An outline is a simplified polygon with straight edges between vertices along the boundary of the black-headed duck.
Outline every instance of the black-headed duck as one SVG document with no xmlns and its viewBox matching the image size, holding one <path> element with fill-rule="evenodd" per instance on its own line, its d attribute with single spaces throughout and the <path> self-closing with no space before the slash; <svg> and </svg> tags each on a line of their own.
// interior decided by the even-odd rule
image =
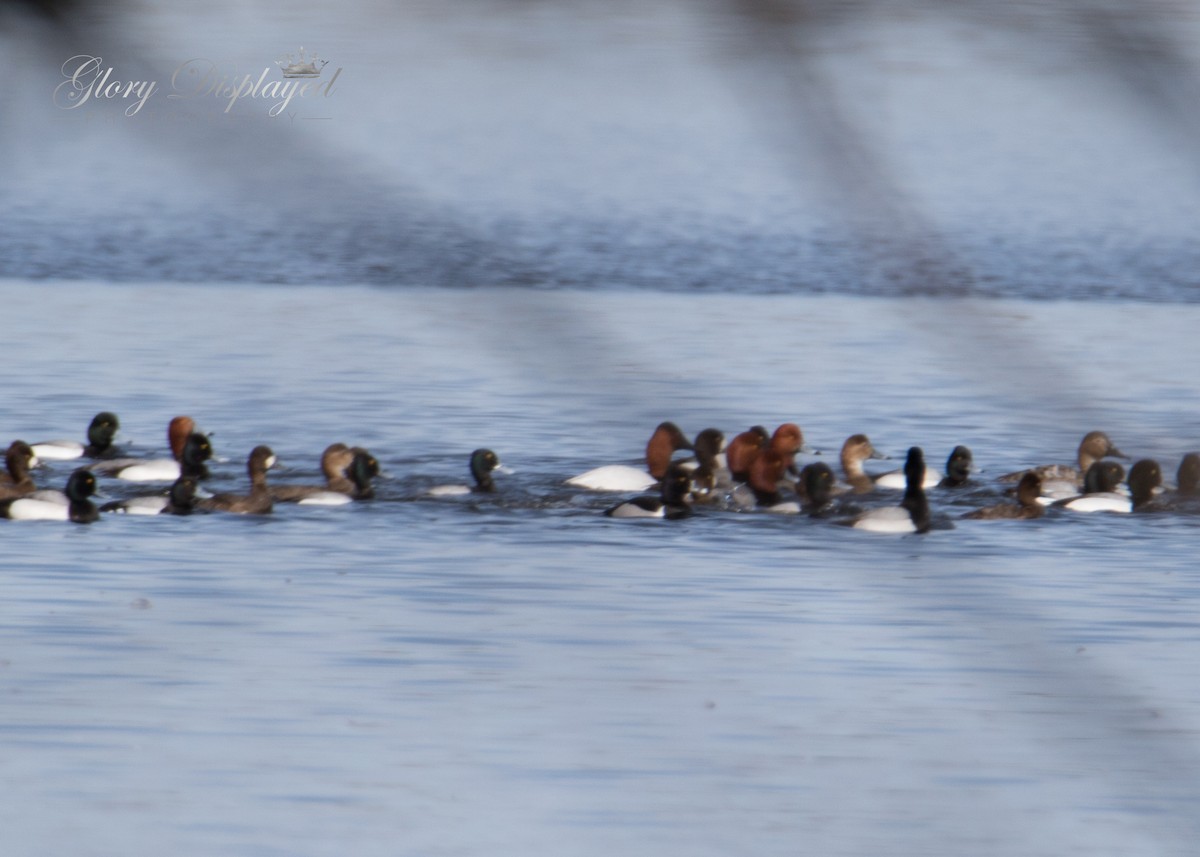
<svg viewBox="0 0 1200 857">
<path fill-rule="evenodd" d="M 853 519 L 850 523 L 854 528 L 871 532 L 900 534 L 909 533 L 926 533 L 931 527 L 931 515 L 923 485 L 926 468 L 922 450 L 918 447 L 911 447 L 907 454 L 904 468 L 907 484 L 901 505 L 873 509 Z"/>
<path fill-rule="evenodd" d="M 431 496 L 457 496 L 475 493 L 493 493 L 496 489 L 492 474 L 500 465 L 500 461 L 496 453 L 489 449 L 482 448 L 474 450 L 469 459 L 469 469 L 474 481 L 472 485 L 456 484 L 435 486 L 426 493 Z"/>
<path fill-rule="evenodd" d="M 656 518 L 677 519 L 689 516 L 691 512 L 689 497 L 691 478 L 687 471 L 677 464 L 671 464 L 660 483 L 660 492 L 658 496 L 649 495 L 632 498 L 606 510 L 604 515 L 616 518 Z"/>
<path fill-rule="evenodd" d="M 196 445 L 195 437 L 205 436 L 195 431 L 195 421 L 189 416 L 177 416 L 170 421 L 167 433 L 172 459 L 136 459 L 124 458 L 97 462 L 92 468 L 98 473 L 124 481 L 147 482 L 172 482 L 185 474 L 206 478 L 206 472 L 201 475 L 195 471 L 197 448 L 193 452 L 193 469 L 189 471 L 184 459 L 189 443 Z M 211 457 L 211 445 L 208 454 L 198 461 L 203 470 L 203 461 Z"/>
<path fill-rule="evenodd" d="M 1124 473 L 1116 462 L 1095 462 L 1089 470 L 1087 476 L 1088 487 L 1094 489 L 1077 498 L 1063 501 L 1053 505 L 1077 512 L 1091 512 L 1104 511 L 1126 513 L 1146 508 L 1154 496 L 1155 490 L 1162 485 L 1161 467 L 1154 460 L 1144 459 L 1136 462 L 1130 470 L 1128 480 L 1129 496 L 1114 491 L 1121 477 L 1113 478 L 1116 472 Z"/>
<path fill-rule="evenodd" d="M 88 469 L 82 468 L 73 472 L 67 481 L 64 493 L 66 502 L 59 499 L 36 499 L 32 497 L 21 497 L 0 501 L 0 517 L 16 520 L 46 520 L 69 521 L 77 523 L 91 523 L 99 518 L 99 512 L 90 499 L 96 489 L 96 478 Z"/>
<path fill-rule="evenodd" d="M 31 445 L 39 458 L 46 460 L 72 460 L 85 457 L 95 459 L 113 458 L 117 451 L 113 444 L 114 439 L 119 429 L 119 419 L 113 412 L 102 412 L 95 415 L 88 427 L 87 434 L 88 441 L 86 445 L 75 441 L 65 440 L 42 441 Z"/>
</svg>

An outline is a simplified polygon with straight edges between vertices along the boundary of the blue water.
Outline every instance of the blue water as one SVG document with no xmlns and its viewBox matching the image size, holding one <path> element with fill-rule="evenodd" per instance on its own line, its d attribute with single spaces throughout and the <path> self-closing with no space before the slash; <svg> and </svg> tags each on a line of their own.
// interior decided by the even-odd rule
<svg viewBox="0 0 1200 857">
<path fill-rule="evenodd" d="M 1102 428 L 1131 457 L 1156 457 L 1169 475 L 1197 440 L 1194 135 L 1150 51 L 1131 67 L 1100 48 L 1085 16 L 1031 5 L 1020 12 L 825 9 L 822 26 L 796 35 L 717 5 L 351 6 L 208 4 L 202 9 L 81 5 L 72 34 L 13 16 L 2 40 L 15 78 L 2 92 L 0 438 L 78 438 L 96 411 L 115 410 L 132 453 L 162 454 L 167 420 L 184 412 L 213 434 L 215 488 L 240 490 L 249 449 L 268 442 L 281 459 L 275 480 L 315 481 L 319 452 L 334 440 L 370 447 L 384 467 L 375 501 L 344 508 L 279 507 L 271 517 L 105 518 L 92 527 L 5 524 L 0 589 L 0 821 L 6 854 L 472 854 L 1185 855 L 1194 852 L 1200 760 L 1194 515 L 1054 516 L 1033 523 L 958 521 L 981 496 L 933 494 L 934 513 L 956 526 L 921 537 L 877 537 L 809 519 L 710 510 L 682 522 L 615 522 L 600 514 L 615 498 L 565 487 L 563 479 L 601 463 L 636 463 L 655 424 L 671 418 L 688 432 L 798 422 L 816 459 L 831 460 L 846 435 L 865 431 L 894 467 L 913 443 L 938 462 L 958 443 L 974 449 L 981 482 L 1032 463 L 1070 460 L 1083 432 Z M 337 96 L 277 123 L 257 104 L 231 118 L 209 103 L 150 102 L 144 115 L 57 110 L 49 99 L 68 49 L 107 53 L 120 71 L 162 78 L 190 55 L 251 71 L 304 44 L 343 68 Z M 494 498 L 424 499 L 428 485 L 462 480 L 475 447 L 491 446 L 509 467 Z M 1186 44 L 1195 16 L 1178 9 L 1165 29 Z M 51 464 L 37 479 L 61 483 L 71 465 Z"/>
</svg>

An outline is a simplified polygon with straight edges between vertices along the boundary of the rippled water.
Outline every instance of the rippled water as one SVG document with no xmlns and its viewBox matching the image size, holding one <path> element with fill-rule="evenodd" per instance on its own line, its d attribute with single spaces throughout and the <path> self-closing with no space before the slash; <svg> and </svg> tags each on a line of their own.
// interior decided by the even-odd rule
<svg viewBox="0 0 1200 857">
<path fill-rule="evenodd" d="M 320 450 L 335 440 L 369 447 L 384 465 L 376 500 L 346 508 L 279 507 L 271 517 L 105 518 L 92 527 L 3 523 L 0 586 L 0 822 L 6 854 L 458 855 L 463 854 L 1192 855 L 1200 771 L 1196 515 L 1052 516 L 1032 523 L 958 521 L 987 491 L 931 499 L 946 528 L 922 537 L 873 537 L 819 520 L 708 510 L 682 522 L 620 522 L 601 515 L 615 497 L 572 490 L 562 480 L 600 463 L 635 462 L 659 420 L 727 432 L 795 420 L 825 461 L 849 434 L 866 431 L 894 468 L 912 443 L 939 463 L 956 443 L 973 448 L 981 482 L 1038 461 L 1069 461 L 1084 431 L 1104 428 L 1131 457 L 1157 457 L 1170 478 L 1181 455 L 1197 446 L 1195 12 L 1187 6 L 917 4 L 773 3 L 311 3 L 100 4 L 74 0 L 56 25 L 0 8 L 0 199 L 0 439 L 78 437 L 97 410 L 117 411 L 131 452 L 162 453 L 167 419 L 186 412 L 213 434 L 215 487 L 239 490 L 249 449 L 268 442 L 282 459 L 276 480 L 314 481 Z M 118 78 L 166 78 L 187 57 L 254 72 L 303 44 L 342 68 L 336 96 L 272 121 L 262 105 L 155 99 L 135 118 L 106 103 L 66 112 L 51 103 L 64 60 L 79 51 L 106 56 Z M 510 466 L 495 497 L 429 500 L 429 485 L 465 479 L 468 452 L 487 444 Z M 71 467 L 56 463 L 37 478 L 61 483 Z"/>
<path fill-rule="evenodd" d="M 612 497 L 568 490 L 561 479 L 600 462 L 636 460 L 652 425 L 669 416 L 691 431 L 797 419 L 815 451 L 834 451 L 846 433 L 864 431 L 893 456 L 917 442 L 938 456 L 958 442 L 972 446 L 985 478 L 1034 460 L 1068 459 L 1082 431 L 1101 424 L 1130 455 L 1158 455 L 1170 471 L 1184 448 L 1197 380 L 1178 366 L 1194 348 L 1195 310 L 1181 307 L 661 294 L 81 284 L 6 282 L 0 300 L 18 324 L 8 335 L 3 433 L 33 439 L 81 432 L 95 410 L 115 409 L 135 450 L 161 450 L 166 419 L 187 411 L 216 436 L 216 485 L 240 487 L 246 450 L 270 442 L 293 480 L 315 477 L 318 452 L 335 438 L 371 447 L 386 470 L 377 501 L 339 509 L 280 507 L 272 517 L 106 518 L 94 526 L 4 525 L 5 573 L 0 580 L 0 728 L 9 793 L 0 815 L 12 853 L 600 853 L 1187 854 L 1195 840 L 1197 692 L 1196 516 L 1056 517 L 1028 524 L 968 522 L 922 537 L 879 537 L 805 519 L 715 511 L 680 522 L 617 522 L 599 514 Z M 486 443 L 512 467 L 495 499 L 418 500 L 423 485 L 464 478 L 466 452 Z M 1007 341 L 1039 344 L 1043 370 L 1064 383 L 1057 407 L 1031 389 L 1020 357 L 1008 379 L 983 336 L 1000 320 Z M 963 508 L 937 494 L 935 510 L 955 517 Z M 951 324 L 958 340 L 930 333 Z"/>
</svg>

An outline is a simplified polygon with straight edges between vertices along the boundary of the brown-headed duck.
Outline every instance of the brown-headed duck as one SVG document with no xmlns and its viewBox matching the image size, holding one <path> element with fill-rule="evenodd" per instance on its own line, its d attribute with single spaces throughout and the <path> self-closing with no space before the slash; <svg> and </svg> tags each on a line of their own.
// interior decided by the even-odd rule
<svg viewBox="0 0 1200 857">
<path fill-rule="evenodd" d="M 731 478 L 735 482 L 744 482 L 748 479 L 750 462 L 766 447 L 770 439 L 770 435 L 763 426 L 757 425 L 735 436 L 728 444 L 725 450 L 726 462 Z"/>
<path fill-rule="evenodd" d="M 1039 500 L 1041 492 L 1041 477 L 1036 473 L 1031 471 L 1024 474 L 1016 489 L 1017 503 L 1003 503 L 977 509 L 961 516 L 965 519 L 982 520 L 1023 519 L 1036 519 L 1044 514 L 1045 507 Z"/>
<path fill-rule="evenodd" d="M 36 465 L 38 460 L 30 445 L 17 439 L 11 443 L 5 455 L 6 472 L 0 482 L 0 500 L 28 495 L 37 489 L 30 473 L 30 468 Z"/>
<path fill-rule="evenodd" d="M 608 465 L 593 469 L 565 481 L 568 485 L 602 491 L 630 491 L 645 490 L 653 486 L 662 478 L 671 462 L 672 455 L 679 450 L 693 451 L 693 445 L 673 422 L 663 422 L 657 426 L 647 444 L 645 454 L 646 470 L 627 465 Z"/>
<path fill-rule="evenodd" d="M 799 511 L 798 504 L 783 500 L 780 490 L 781 486 L 788 484 L 784 478 L 787 473 L 796 474 L 795 457 L 803 448 L 803 435 L 799 426 L 793 423 L 784 423 L 777 428 L 766 448 L 754 455 L 749 463 L 746 485 L 753 491 L 758 507 L 771 511 L 794 513 Z"/>
<path fill-rule="evenodd" d="M 251 486 L 250 492 L 244 495 L 228 493 L 217 494 L 197 501 L 196 507 L 208 511 L 218 511 L 242 514 L 266 514 L 272 511 L 273 505 L 266 478 L 267 470 L 275 464 L 276 458 L 272 450 L 263 444 L 252 449 L 247 461 L 247 469 Z"/>
<path fill-rule="evenodd" d="M 1077 453 L 1078 468 L 1060 464 L 1041 465 L 1028 469 L 1038 473 L 1042 480 L 1042 495 L 1055 499 L 1069 498 L 1078 492 L 1083 485 L 1084 478 L 1091 465 L 1105 457 L 1128 458 L 1112 442 L 1103 431 L 1090 431 L 1081 440 Z M 998 479 L 1002 482 L 1018 482 L 1026 470 L 1005 474 Z"/>
</svg>

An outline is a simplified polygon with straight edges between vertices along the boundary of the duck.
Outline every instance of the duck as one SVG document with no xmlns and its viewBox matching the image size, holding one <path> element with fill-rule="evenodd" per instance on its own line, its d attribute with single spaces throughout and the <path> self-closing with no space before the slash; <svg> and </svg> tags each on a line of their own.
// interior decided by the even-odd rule
<svg viewBox="0 0 1200 857">
<path fill-rule="evenodd" d="M 346 505 L 355 501 L 374 497 L 374 490 L 370 481 L 380 473 L 379 462 L 369 451 L 360 447 L 348 447 L 342 443 L 336 443 L 329 446 L 322 455 L 321 465 L 326 477 L 326 486 L 302 485 L 270 486 L 272 500 L 279 502 L 295 502 L 301 505 Z"/>
<path fill-rule="evenodd" d="M 653 487 L 664 475 L 675 452 L 682 450 L 694 451 L 694 447 L 675 423 L 667 421 L 659 424 L 648 441 L 645 454 L 646 470 L 627 465 L 608 465 L 593 469 L 565 480 L 568 485 L 601 491 L 642 491 Z"/>
<path fill-rule="evenodd" d="M 899 534 L 928 532 L 931 525 L 931 516 L 924 488 L 924 480 L 926 468 L 922 448 L 913 446 L 908 450 L 904 470 L 907 482 L 904 496 L 900 505 L 869 510 L 848 523 L 854 528 L 870 532 Z"/>
<path fill-rule="evenodd" d="M 708 500 L 712 498 L 721 480 L 722 467 L 720 457 L 725 447 L 724 433 L 715 428 L 706 428 L 697 434 L 693 444 L 695 455 L 695 462 L 681 462 L 682 466 L 690 470 L 693 495 L 696 499 Z"/>
<path fill-rule="evenodd" d="M 183 447 L 182 461 L 176 465 L 179 470 L 179 475 L 175 481 L 185 477 L 197 481 L 208 478 L 209 474 L 205 462 L 211 458 L 212 448 L 208 438 L 203 434 L 196 432 L 189 436 Z M 101 512 L 108 513 L 112 512 L 136 515 L 158 515 L 169 502 L 171 490 L 166 492 L 129 497 L 122 500 L 109 502 L 100 507 Z"/>
<path fill-rule="evenodd" d="M 259 445 L 252 450 L 247 460 L 247 470 L 252 488 L 249 493 L 244 495 L 228 493 L 217 494 L 197 501 L 196 507 L 208 511 L 219 511 L 240 514 L 269 514 L 273 508 L 271 494 L 267 484 L 266 471 L 276 463 L 276 456 L 268 446 Z"/>
<path fill-rule="evenodd" d="M 801 509 L 804 513 L 814 517 L 825 513 L 831 505 L 836 482 L 836 477 L 831 467 L 823 462 L 816 462 L 805 465 L 801 470 L 797 485 L 797 494 L 804 498 Z"/>
<path fill-rule="evenodd" d="M 198 482 L 195 477 L 183 475 L 173 483 L 167 497 L 167 502 L 158 514 L 184 516 L 189 515 L 196 511 Z"/>
<path fill-rule="evenodd" d="M 1112 479 L 1114 472 L 1124 472 L 1116 462 L 1095 462 L 1086 474 L 1091 487 L 1099 489 L 1073 499 L 1062 501 L 1054 506 L 1077 512 L 1088 512 L 1107 511 L 1121 513 L 1128 513 L 1146 508 L 1153 498 L 1155 490 L 1162 485 L 1161 468 L 1155 460 L 1143 459 L 1138 461 L 1131 467 L 1128 480 L 1129 496 L 1114 491 L 1121 478 Z"/>
<path fill-rule="evenodd" d="M 668 467 L 660 484 L 660 496 L 645 495 L 633 498 L 606 509 L 604 513 L 607 517 L 620 518 L 654 518 L 677 519 L 688 517 L 691 513 L 689 498 L 691 478 L 687 471 L 675 463 Z"/>
<path fill-rule="evenodd" d="M 154 516 L 162 514 L 187 515 L 194 512 L 197 498 L 198 480 L 193 476 L 181 475 L 166 492 L 152 495 L 142 495 L 106 503 L 100 507 L 100 513 L 113 513 L 140 516 Z"/>
<path fill-rule="evenodd" d="M 344 478 L 349 480 L 350 487 L 345 490 L 335 491 L 323 491 L 303 497 L 298 501 L 300 505 L 345 505 L 358 500 L 370 499 L 374 497 L 374 489 L 370 481 L 381 473 L 377 459 L 365 449 L 353 446 L 350 450 L 353 456 L 350 465 L 344 470 Z"/>
<path fill-rule="evenodd" d="M 1029 469 L 1034 470 L 1042 478 L 1042 495 L 1054 499 L 1065 499 L 1077 494 L 1089 469 L 1095 462 L 1108 457 L 1127 459 L 1128 457 L 1117 448 L 1105 432 L 1096 430 L 1087 433 L 1081 441 L 1077 451 L 1078 468 L 1067 465 L 1057 464 L 1040 465 Z M 1002 482 L 1018 482 L 1026 470 L 1003 474 L 998 480 Z"/>
<path fill-rule="evenodd" d="M 0 484 L 0 500 L 29 495 L 37 489 L 29 470 L 39 462 L 30 445 L 20 440 L 15 440 L 9 446 L 5 456 L 6 471 Z"/>
<path fill-rule="evenodd" d="M 114 439 L 119 429 L 119 420 L 115 413 L 105 411 L 95 415 L 88 427 L 87 432 L 88 443 L 85 445 L 76 441 L 64 440 L 41 441 L 31 445 L 36 455 L 42 460 L 75 460 L 81 458 L 104 459 L 113 457 L 117 451 L 113 444 Z"/>
<path fill-rule="evenodd" d="M 99 513 L 91 499 L 96 489 L 96 479 L 93 473 L 84 467 L 71 473 L 65 487 L 66 504 L 56 499 L 38 499 L 31 496 L 21 497 L 0 501 L 0 517 L 16 520 L 55 520 L 79 523 L 92 523 L 98 519 Z"/>
<path fill-rule="evenodd" d="M 750 461 L 760 453 L 768 444 L 770 436 L 765 427 L 757 425 L 737 435 L 727 444 L 725 451 L 726 463 L 732 482 L 745 483 L 748 478 Z"/>
<path fill-rule="evenodd" d="M 457 484 L 436 486 L 425 492 L 430 496 L 459 496 L 475 493 L 493 493 L 496 489 L 491 473 L 501 466 L 500 461 L 496 453 L 489 449 L 482 448 L 474 450 L 469 460 L 469 469 L 475 481 L 473 485 L 461 485 Z"/>
<path fill-rule="evenodd" d="M 1082 492 L 1071 496 L 1055 499 L 1044 494 L 1038 498 L 1040 503 L 1057 508 L 1071 507 L 1078 511 L 1092 511 L 1103 510 L 1109 498 L 1115 498 L 1118 506 L 1129 497 L 1120 491 L 1120 486 L 1125 477 L 1125 471 L 1119 463 L 1112 461 L 1096 461 L 1089 468 L 1084 478 Z"/>
<path fill-rule="evenodd" d="M 926 466 L 922 479 L 922 488 L 929 489 L 939 487 L 960 487 L 967 482 L 972 466 L 972 455 L 970 449 L 961 445 L 954 448 L 947 460 L 946 474 L 941 474 Z M 903 470 L 887 472 L 873 477 L 875 486 L 884 489 L 901 490 L 906 488 L 907 480 Z"/>
<path fill-rule="evenodd" d="M 864 471 L 863 462 L 870 459 L 881 459 L 885 457 L 874 449 L 867 435 L 863 434 L 854 434 L 847 438 L 842 447 L 840 454 L 840 462 L 847 483 L 855 494 L 869 493 L 875 486 L 875 480 Z"/>
<path fill-rule="evenodd" d="M 963 445 L 957 445 L 951 452 L 946 464 L 946 475 L 938 484 L 938 488 L 959 488 L 968 484 L 973 467 L 973 456 L 971 450 Z"/>
<path fill-rule="evenodd" d="M 798 502 L 784 500 L 780 491 L 786 473 L 796 473 L 795 456 L 803 448 L 803 433 L 796 423 L 784 423 L 777 428 L 766 448 L 758 451 L 750 460 L 746 485 L 753 493 L 757 507 L 766 511 L 788 514 L 798 513 L 800 509 Z"/>
<path fill-rule="evenodd" d="M 124 481 L 147 482 L 172 482 L 182 476 L 181 464 L 187 444 L 192 441 L 193 436 L 205 437 L 195 431 L 195 421 L 189 416 L 177 416 L 171 420 L 168 426 L 168 441 L 173 457 L 169 459 L 134 459 L 126 458 L 109 460 L 96 463 L 93 468 L 97 473 Z M 202 479 L 208 475 L 202 461 L 212 456 L 209 446 L 209 454 L 197 463 L 203 473 L 194 471 L 190 474 Z"/>
<path fill-rule="evenodd" d="M 318 497 L 325 494 L 347 495 L 355 490 L 356 486 L 346 471 L 353 462 L 354 453 L 345 443 L 335 442 L 326 447 L 320 458 L 320 468 L 326 480 L 326 485 L 271 485 L 270 492 L 273 500 L 279 502 L 301 502 L 307 498 Z"/>
<path fill-rule="evenodd" d="M 984 520 L 1021 519 L 1036 519 L 1044 514 L 1045 507 L 1039 500 L 1041 493 L 1041 477 L 1035 472 L 1029 471 L 1024 474 L 1016 489 L 1018 503 L 1003 503 L 977 509 L 962 515 L 963 519 Z"/>
<path fill-rule="evenodd" d="M 1181 461 L 1176 475 L 1177 493 L 1181 495 L 1200 495 L 1200 453 L 1190 452 L 1185 455 Z"/>
</svg>

